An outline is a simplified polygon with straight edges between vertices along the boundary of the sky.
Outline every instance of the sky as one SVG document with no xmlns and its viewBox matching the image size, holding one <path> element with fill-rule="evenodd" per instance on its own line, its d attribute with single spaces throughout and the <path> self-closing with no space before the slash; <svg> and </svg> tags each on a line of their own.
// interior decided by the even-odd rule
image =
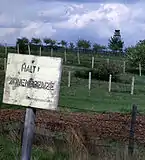
<svg viewBox="0 0 145 160">
<path fill-rule="evenodd" d="M 31 39 L 33 37 L 40 38 L 42 39 L 46 37 L 54 39 L 58 41 L 63 40 L 70 42 L 76 42 L 79 38 L 89 40 L 93 43 L 98 43 L 104 45 L 108 45 L 108 40 L 113 34 L 115 29 L 120 29 L 122 38 L 124 41 L 126 46 L 134 45 L 138 41 L 145 38 L 145 1 L 143 0 L 2 0 L 0 7 L 0 43 L 15 44 L 17 38 L 24 37 Z"/>
</svg>

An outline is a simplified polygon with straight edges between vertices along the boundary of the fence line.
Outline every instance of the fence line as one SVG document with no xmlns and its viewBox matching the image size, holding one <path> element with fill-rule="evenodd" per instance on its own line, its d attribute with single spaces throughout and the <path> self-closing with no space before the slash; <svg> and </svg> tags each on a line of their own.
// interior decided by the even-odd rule
<svg viewBox="0 0 145 160">
<path fill-rule="evenodd" d="M 90 58 L 86 56 L 88 55 L 83 53 L 84 57 L 83 56 L 81 60 L 80 54 L 80 50 L 81 49 L 77 50 L 77 55 L 76 59 L 77 57 L 76 63 L 71 57 L 69 60 L 69 53 L 68 55 L 67 52 L 67 51 L 64 47 L 63 52 L 61 52 L 61 55 L 61 57 L 64 51 L 64 56 L 62 58 L 64 59 L 64 63 L 66 64 L 70 64 L 71 61 L 72 65 L 80 65 L 85 67 L 94 68 L 94 64 L 95 65 L 99 62 L 103 61 L 105 62 L 105 59 L 107 62 L 105 63 L 109 64 L 111 64 L 111 62 L 119 62 L 121 66 L 121 63 L 123 63 L 122 68 L 123 68 L 122 71 L 124 74 L 126 71 L 126 62 L 123 60 L 114 59 L 110 58 L 112 59 L 107 58 L 107 59 L 105 58 L 103 59 L 100 57 L 95 57 L 95 55 L 97 56 L 97 54 L 90 53 L 89 55 L 91 56 Z M 33 54 L 34 51 L 32 49 L 32 52 L 29 44 L 28 47 L 28 55 Z M 12 50 L 13 49 L 9 49 L 7 45 L 5 45 L 5 56 L 7 55 L 8 51 L 8 50 Z M 18 44 L 16 47 L 16 50 L 12 52 L 15 52 L 19 54 L 20 53 L 20 49 Z M 138 66 L 139 70 L 139 74 L 141 77 L 142 73 L 141 74 L 142 70 L 141 65 L 140 62 Z M 45 52 L 42 52 L 42 46 L 40 46 L 39 49 L 39 54 L 37 54 L 43 56 L 43 54 L 41 54 Z M 54 56 L 54 50 L 52 49 L 54 48 L 50 48 L 50 56 Z M 48 49 L 46 53 L 48 53 L 49 55 L 49 53 Z M 56 56 L 60 56 L 60 55 L 55 55 Z M 68 57 L 67 59 L 67 54 L 68 56 Z"/>
<path fill-rule="evenodd" d="M 69 88 L 74 86 L 75 83 L 70 79 L 76 78 L 77 81 L 80 81 L 80 79 L 77 79 L 73 73 L 73 71 L 64 71 L 66 72 L 68 76 L 67 77 L 67 82 L 64 81 L 66 84 L 63 84 L 63 86 L 65 85 Z M 92 72 L 89 72 L 88 79 L 88 91 L 92 91 L 91 90 L 95 88 L 93 87 L 92 89 L 91 85 L 92 87 L 92 82 L 99 83 L 98 79 L 97 81 L 97 76 L 95 81 L 92 81 Z M 133 95 L 134 95 L 135 87 L 135 78 L 133 75 L 132 80 L 130 84 L 130 94 Z M 113 91 L 112 82 L 112 75 L 109 75 L 108 88 L 108 92 L 110 93 L 115 91 Z M 6 71 L 7 64 L 7 60 L 5 57 L 3 60 L 3 71 Z M 129 91 L 129 83 L 126 85 L 128 85 L 127 87 Z M 108 82 L 107 81 L 105 82 L 104 83 L 104 84 Z M 97 84 L 96 88 L 96 90 L 98 86 Z M 83 84 L 80 85 L 83 86 Z M 63 81 L 63 79 L 61 80 Z M 103 84 L 103 81 L 102 82 Z"/>
<path fill-rule="evenodd" d="M 112 75 L 109 75 L 108 90 L 109 94 L 111 92 L 112 86 L 111 88 L 112 79 Z M 132 79 L 130 94 L 133 95 L 134 93 L 134 87 L 135 79 L 133 76 Z M 90 71 L 89 76 L 88 89 L 90 92 L 91 88 L 91 73 Z M 70 85 L 71 79 L 71 73 L 68 73 L 68 87 L 72 86 Z M 124 60 L 123 63 L 124 61 L 123 66 L 123 72 L 125 73 L 126 62 Z M 94 67 L 94 59 L 95 61 L 94 57 L 92 57 L 92 60 L 91 63 L 92 61 L 91 65 L 93 69 Z M 6 69 L 6 65 L 7 61 L 6 63 L 6 58 L 4 58 L 4 72 Z M 139 74 L 141 77 L 141 65 L 139 62 Z M 28 44 L 28 49 L 29 55 L 31 54 L 31 50 L 29 45 Z M 39 55 L 42 56 L 42 51 L 40 46 Z M 19 53 L 19 44 L 17 47 L 17 53 Z M 110 63 L 109 59 L 107 59 L 107 63 Z M 51 53 L 53 56 L 53 50 L 52 48 Z M 65 49 L 65 53 L 64 56 L 66 57 L 66 51 Z M 66 61 L 67 59 L 65 57 L 65 59 Z M 79 54 L 79 49 L 78 52 Z M 79 61 L 78 62 L 79 64 Z"/>
</svg>

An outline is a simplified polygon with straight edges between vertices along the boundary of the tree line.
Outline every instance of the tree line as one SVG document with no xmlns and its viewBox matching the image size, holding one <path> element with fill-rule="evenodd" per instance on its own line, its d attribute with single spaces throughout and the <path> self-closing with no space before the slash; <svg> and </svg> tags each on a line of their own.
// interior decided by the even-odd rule
<svg viewBox="0 0 145 160">
<path fill-rule="evenodd" d="M 76 43 L 70 42 L 68 42 L 64 40 L 59 41 L 59 42 L 53 39 L 49 38 L 46 37 L 42 39 L 33 37 L 30 41 L 27 37 L 17 38 L 16 42 L 16 46 L 20 45 L 19 46 L 19 49 L 20 53 L 23 53 L 27 51 L 28 49 L 28 44 L 34 50 L 38 50 L 40 47 L 40 45 L 43 49 L 44 47 L 56 49 L 55 48 L 71 49 L 71 50 L 75 49 L 79 49 L 84 51 L 91 50 L 95 52 L 95 53 L 109 50 L 113 51 L 114 53 L 118 52 L 122 52 L 123 51 L 123 47 L 124 43 L 122 39 L 119 39 L 116 35 L 116 29 L 112 38 L 111 36 L 108 42 L 108 46 L 102 45 L 98 43 L 93 43 L 92 45 L 91 41 L 82 39 L 79 39 Z"/>
</svg>

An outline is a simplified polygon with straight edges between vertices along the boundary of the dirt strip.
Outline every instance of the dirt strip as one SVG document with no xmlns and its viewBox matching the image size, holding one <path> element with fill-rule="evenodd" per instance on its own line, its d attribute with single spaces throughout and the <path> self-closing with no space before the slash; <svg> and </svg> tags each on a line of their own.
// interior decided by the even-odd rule
<svg viewBox="0 0 145 160">
<path fill-rule="evenodd" d="M 70 129 L 72 128 L 78 131 L 84 135 L 88 137 L 90 137 L 111 138 L 113 140 L 128 141 L 129 137 L 130 124 L 131 118 L 131 114 L 112 113 L 106 114 L 100 114 L 78 113 L 74 113 L 64 112 L 66 113 L 51 111 L 37 111 L 36 122 L 36 126 L 54 131 L 66 132 Z M 23 121 L 25 112 L 24 110 L 13 110 L 3 109 L 1 110 L 0 111 L 0 123 L 3 122 L 16 122 Z M 137 116 L 137 119 L 135 127 L 135 140 L 141 143 L 145 143 L 145 116 Z"/>
</svg>

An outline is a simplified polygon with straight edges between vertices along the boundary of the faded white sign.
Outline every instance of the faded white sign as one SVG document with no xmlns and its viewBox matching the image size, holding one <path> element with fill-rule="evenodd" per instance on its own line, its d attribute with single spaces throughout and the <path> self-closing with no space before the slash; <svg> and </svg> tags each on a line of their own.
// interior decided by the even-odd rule
<svg viewBox="0 0 145 160">
<path fill-rule="evenodd" d="M 35 107 L 35 108 L 50 109 L 55 110 L 57 107 L 58 103 L 60 86 L 62 67 L 62 60 L 61 58 L 49 57 L 42 57 L 30 55 L 26 55 L 10 53 L 9 52 L 8 56 L 6 73 L 3 98 L 3 103 L 9 104 L 13 104 L 17 105 Z"/>
</svg>

